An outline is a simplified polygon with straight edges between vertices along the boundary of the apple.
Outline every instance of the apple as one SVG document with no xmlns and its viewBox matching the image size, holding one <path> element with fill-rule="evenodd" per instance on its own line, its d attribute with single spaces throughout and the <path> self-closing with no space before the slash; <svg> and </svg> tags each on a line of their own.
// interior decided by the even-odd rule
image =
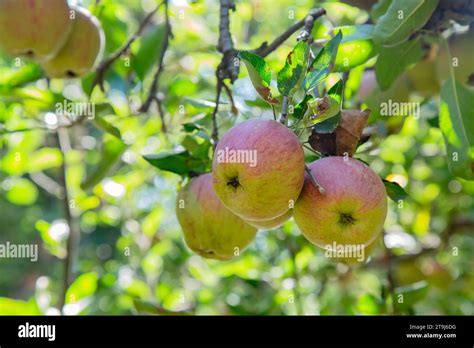
<svg viewBox="0 0 474 348">
<path fill-rule="evenodd" d="M 307 174 L 304 186 L 300 196 L 295 205 L 293 213 L 294 219 L 304 236 L 312 243 L 325 249 L 334 245 L 367 245 L 374 241 L 381 232 L 387 214 L 387 198 L 384 184 L 375 172 L 362 162 L 348 157 L 333 156 L 320 159 L 310 164 L 310 170 L 313 176 L 325 190 L 325 194 L 321 194 L 319 190 L 312 183 Z"/>
<path fill-rule="evenodd" d="M 254 221 L 256 220 L 245 220 L 248 224 L 262 230 L 269 230 L 277 228 L 283 225 L 284 224 L 292 217 L 293 213 L 292 208 L 282 215 L 270 220 Z"/>
<path fill-rule="evenodd" d="M 289 129 L 280 123 L 273 120 L 263 119 L 249 119 L 231 128 L 220 140 L 215 151 L 212 170 L 215 191 L 224 204 L 233 212 L 245 219 L 257 221 L 272 220 L 284 214 L 293 206 L 299 195 L 303 186 L 305 165 L 302 147 L 296 135 Z"/>
<path fill-rule="evenodd" d="M 74 8 L 71 12 L 74 18 L 72 31 L 65 45 L 54 58 L 43 63 L 42 65 L 48 77 L 53 78 L 75 78 L 83 76 L 92 70 L 103 50 L 105 38 L 99 22 L 96 18 L 85 10 L 80 8 Z"/>
<path fill-rule="evenodd" d="M 15 57 L 25 57 L 39 62 L 53 58 L 65 43 L 72 29 L 72 21 L 69 15 L 69 7 L 66 0 L 0 0 L 0 49 L 9 55 Z"/>
<path fill-rule="evenodd" d="M 242 219 L 228 210 L 221 202 L 214 191 L 212 183 L 212 175 L 208 173 L 195 178 L 191 179 L 189 183 L 179 192 L 176 205 L 176 212 L 179 223 L 183 230 L 185 241 L 189 248 L 201 256 L 207 258 L 222 260 L 227 260 L 239 254 L 255 237 L 257 229 L 249 225 Z"/>
</svg>

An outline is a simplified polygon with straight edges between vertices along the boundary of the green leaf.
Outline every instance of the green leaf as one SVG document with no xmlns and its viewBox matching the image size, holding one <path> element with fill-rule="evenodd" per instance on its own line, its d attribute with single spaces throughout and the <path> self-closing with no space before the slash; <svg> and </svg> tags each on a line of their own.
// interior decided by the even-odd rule
<svg viewBox="0 0 474 348">
<path fill-rule="evenodd" d="M 81 184 L 81 188 L 84 190 L 90 189 L 101 181 L 109 172 L 114 165 L 120 160 L 121 156 L 127 147 L 122 141 L 114 137 L 106 136 L 104 142 L 101 152 L 101 161 L 86 178 Z"/>
<path fill-rule="evenodd" d="M 13 88 L 20 87 L 28 83 L 33 82 L 41 78 L 43 74 L 41 66 L 34 64 L 28 64 L 15 71 L 7 76 L 6 80 L 0 80 L 0 84 L 6 85 L 9 88 Z"/>
<path fill-rule="evenodd" d="M 423 27 L 427 22 L 436 8 L 439 0 L 398 0 L 392 1 L 387 11 L 378 21 L 375 27 L 374 34 L 374 41 L 379 44 L 386 46 L 394 46 L 406 41 L 412 33 Z"/>
<path fill-rule="evenodd" d="M 182 124 L 183 130 L 187 133 L 191 133 L 202 128 L 201 126 L 195 123 L 189 122 L 191 123 L 186 123 Z"/>
<path fill-rule="evenodd" d="M 278 74 L 277 81 L 278 91 L 284 96 L 291 96 L 299 86 L 307 71 L 309 55 L 309 44 L 305 41 L 300 41 L 288 55 L 284 66 Z"/>
<path fill-rule="evenodd" d="M 307 94 L 303 100 L 298 104 L 295 107 L 293 111 L 292 116 L 293 117 L 296 119 L 302 119 L 304 116 L 308 108 L 308 102 L 312 101 L 313 100 L 313 96 L 309 94 Z"/>
<path fill-rule="evenodd" d="M 332 86 L 328 92 L 327 97 L 321 98 L 317 98 L 308 104 L 313 114 L 312 121 L 315 124 L 314 129 L 319 133 L 330 133 L 334 131 L 340 123 L 341 119 L 342 96 L 343 90 L 343 81 L 340 80 Z"/>
<path fill-rule="evenodd" d="M 183 147 L 188 150 L 191 155 L 198 158 L 209 159 L 209 152 L 212 145 L 209 136 L 203 131 L 199 131 L 195 134 L 191 135 L 186 135 L 182 142 Z"/>
<path fill-rule="evenodd" d="M 53 239 L 49 233 L 49 228 L 50 230 L 51 225 L 50 223 L 44 220 L 38 220 L 35 224 L 35 228 L 37 229 L 39 233 L 43 243 L 43 247 L 48 250 L 52 254 L 56 256 L 61 256 L 59 252 L 61 245 L 60 241 Z"/>
<path fill-rule="evenodd" d="M 374 26 L 369 24 L 345 26 L 334 28 L 333 32 L 341 31 L 343 36 L 337 52 L 335 63 L 335 72 L 341 72 L 348 71 L 355 67 L 365 63 L 372 57 L 375 55 L 375 48 L 372 39 Z"/>
<path fill-rule="evenodd" d="M 310 92 L 332 72 L 334 68 L 336 58 L 339 45 L 342 39 L 342 33 L 340 30 L 335 36 L 325 44 L 315 59 L 312 66 L 312 70 L 307 74 L 305 81 L 305 88 L 306 92 Z"/>
<path fill-rule="evenodd" d="M 397 203 L 401 200 L 403 200 L 409 196 L 406 192 L 398 183 L 389 181 L 384 179 L 383 182 L 384 183 L 387 194 L 390 199 Z"/>
<path fill-rule="evenodd" d="M 445 141 L 449 169 L 453 175 L 469 180 L 474 180 L 474 119 L 473 115 L 474 105 L 474 94 L 460 83 L 452 77 L 444 82 L 441 91 L 439 125 Z"/>
<path fill-rule="evenodd" d="M 342 119 L 341 112 L 339 112 L 333 116 L 324 120 L 324 121 L 318 123 L 314 125 L 313 129 L 319 134 L 322 133 L 332 133 L 339 125 Z"/>
<path fill-rule="evenodd" d="M 203 110 L 212 111 L 215 107 L 215 102 L 187 97 L 184 97 L 183 100 L 197 109 L 200 110 L 205 111 Z"/>
<path fill-rule="evenodd" d="M 278 104 L 278 100 L 272 97 L 270 88 L 271 80 L 271 71 L 264 59 L 259 56 L 249 52 L 245 51 L 240 51 L 238 56 L 244 63 L 249 73 L 249 76 L 252 83 L 258 94 L 262 99 L 271 104 Z"/>
<path fill-rule="evenodd" d="M 121 133 L 119 129 L 114 126 L 109 122 L 99 115 L 94 116 L 94 123 L 101 129 L 111 135 L 117 138 L 121 139 Z"/>
<path fill-rule="evenodd" d="M 417 302 L 418 302 L 428 295 L 429 285 L 424 279 L 415 283 L 410 284 L 405 286 L 401 286 L 394 289 L 395 294 L 394 305 L 398 308 L 402 309 L 406 309 L 410 308 Z M 398 298 L 402 299 L 404 301 L 399 301 Z M 403 297 L 398 297 L 399 295 L 403 295 Z"/>
<path fill-rule="evenodd" d="M 39 195 L 37 187 L 33 183 L 27 179 L 21 178 L 12 178 L 5 182 L 3 186 L 6 192 L 6 196 L 7 200 L 16 205 L 22 206 L 26 206 L 31 205 L 35 203 Z"/>
<path fill-rule="evenodd" d="M 149 155 L 143 156 L 145 160 L 158 169 L 171 172 L 183 176 L 189 175 L 190 171 L 198 174 L 208 172 L 210 169 L 211 161 L 207 159 L 193 157 L 188 151 L 181 151 L 179 152 L 167 152 L 155 155 Z"/>
<path fill-rule="evenodd" d="M 342 79 L 340 79 L 330 88 L 327 94 L 338 102 L 340 106 L 342 103 L 342 95 L 344 87 L 344 84 Z"/>
<path fill-rule="evenodd" d="M 27 169 L 26 171 L 30 173 L 42 171 L 52 168 L 56 168 L 62 165 L 62 155 L 61 151 L 57 148 L 50 148 L 44 147 L 33 153 L 27 163 Z"/>
<path fill-rule="evenodd" d="M 339 125 L 341 121 L 342 117 L 341 113 L 343 97 L 344 84 L 342 80 L 340 80 L 336 83 L 329 89 L 328 94 L 331 98 L 339 104 L 339 108 L 337 113 L 331 117 L 326 117 L 324 121 L 318 123 L 312 128 L 318 133 L 332 133 Z"/>
<path fill-rule="evenodd" d="M 94 295 L 97 289 L 98 285 L 98 276 L 95 272 L 86 273 L 81 275 L 71 284 L 66 293 L 65 303 L 71 303 L 73 304 L 82 299 L 90 296 Z"/>
<path fill-rule="evenodd" d="M 424 53 L 421 44 L 420 38 L 416 38 L 416 39 L 408 41 L 393 47 L 381 47 L 375 68 L 377 81 L 382 90 L 387 90 L 402 72 L 409 66 L 417 62 L 422 58 Z"/>
<path fill-rule="evenodd" d="M 20 300 L 10 299 L 11 298 L 0 297 L 0 315 L 40 315 L 41 313 L 34 298 L 30 299 L 28 302 Z"/>
<path fill-rule="evenodd" d="M 380 17 L 386 13 L 391 4 L 392 0 L 380 0 L 372 7 L 370 17 L 371 15 L 372 22 L 376 23 Z"/>
<path fill-rule="evenodd" d="M 142 36 L 139 41 L 139 48 L 132 61 L 132 65 L 139 79 L 143 81 L 147 74 L 150 70 L 156 63 L 162 51 L 163 47 L 163 43 L 165 36 L 166 28 L 164 24 L 159 25 L 155 26 L 149 31 Z"/>
</svg>

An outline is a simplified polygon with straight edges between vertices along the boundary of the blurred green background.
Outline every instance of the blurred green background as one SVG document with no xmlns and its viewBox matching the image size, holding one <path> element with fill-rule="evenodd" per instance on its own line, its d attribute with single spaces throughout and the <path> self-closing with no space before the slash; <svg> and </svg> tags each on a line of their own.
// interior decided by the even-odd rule
<svg viewBox="0 0 474 348">
<path fill-rule="evenodd" d="M 146 98 L 159 52 L 156 43 L 162 41 L 164 16 L 162 10 L 143 37 L 133 44 L 127 59 L 119 59 L 108 73 L 106 94 L 95 88 L 91 98 L 100 121 L 86 121 L 65 129 L 72 149 L 64 156 L 57 147 L 55 103 L 65 99 L 85 103 L 92 77 L 69 81 L 40 79 L 30 84 L 12 83 L 14 74 L 23 68 L 10 58 L 0 55 L 0 244 L 39 244 L 39 258 L 36 263 L 26 259 L 0 259 L 0 314 L 57 314 L 64 281 L 64 266 L 69 228 L 64 216 L 64 192 L 60 184 L 61 166 L 66 163 L 70 205 L 80 230 L 80 242 L 73 267 L 75 280 L 67 291 L 63 314 L 172 314 L 176 313 L 249 315 L 310 314 L 390 314 L 397 313 L 474 315 L 474 200 L 474 182 L 455 178 L 448 170 L 445 146 L 438 122 L 439 84 L 443 81 L 442 50 L 403 74 L 388 91 L 381 92 L 373 77 L 374 58 L 348 73 L 345 108 L 370 107 L 373 111 L 370 122 L 377 130 L 377 135 L 360 147 L 355 157 L 365 160 L 382 177 L 399 183 L 409 195 L 400 205 L 390 201 L 385 228 L 385 243 L 397 260 L 392 262 L 381 244 L 366 265 L 351 267 L 328 260 L 321 251 L 305 240 L 292 220 L 278 230 L 259 232 L 256 239 L 240 257 L 228 262 L 204 260 L 186 248 L 174 211 L 175 199 L 181 179 L 178 175 L 156 169 L 143 159 L 143 155 L 183 149 L 183 123 L 196 122 L 209 131 L 215 96 L 215 70 L 221 58 L 215 47 L 218 39 L 219 3 L 215 1 L 170 1 L 170 15 L 174 36 L 165 57 L 165 68 L 160 82 L 167 133 L 163 132 L 161 120 L 155 107 L 145 114 L 135 115 L 136 110 Z M 238 49 L 252 49 L 272 39 L 314 7 L 323 6 L 329 13 L 316 22 L 312 35 L 323 39 L 327 31 L 336 26 L 366 23 L 371 20 L 370 12 L 337 2 L 249 0 L 236 2 L 237 11 L 231 15 L 231 33 Z M 96 7 L 96 1 L 82 1 L 101 21 L 107 38 L 106 55 L 115 52 L 137 28 L 140 22 L 159 2 L 152 0 L 104 0 Z M 272 117 L 271 110 L 258 98 L 243 67 L 232 89 L 239 115 L 233 114 L 226 94 L 218 116 L 221 134 L 235 123 L 250 117 Z M 388 99 L 421 102 L 421 117 L 404 116 L 380 117 L 378 106 Z M 278 71 L 296 41 L 296 34 L 266 59 L 274 71 Z M 456 52 L 472 54 L 473 34 L 459 32 L 450 42 Z M 120 139 L 104 131 L 104 124 L 112 125 L 120 131 Z M 391 286 L 397 300 L 403 294 L 403 304 L 388 299 Z M 430 248 L 436 249 L 416 257 L 408 256 Z M 328 85 L 340 74 L 333 74 Z M 308 152 L 308 161 L 315 158 Z"/>
</svg>

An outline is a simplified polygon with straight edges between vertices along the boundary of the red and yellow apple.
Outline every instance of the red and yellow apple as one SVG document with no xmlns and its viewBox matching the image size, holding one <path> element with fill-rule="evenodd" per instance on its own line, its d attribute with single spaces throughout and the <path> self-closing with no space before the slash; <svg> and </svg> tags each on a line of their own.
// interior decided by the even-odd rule
<svg viewBox="0 0 474 348">
<path fill-rule="evenodd" d="M 283 125 L 273 120 L 263 119 L 250 119 L 236 125 L 225 134 L 217 145 L 213 161 L 213 171 L 214 187 L 217 194 L 222 201 L 231 211 L 247 220 L 261 221 L 274 219 L 286 213 L 293 205 L 300 193 L 304 182 L 304 154 L 299 140 L 293 132 Z"/>
<path fill-rule="evenodd" d="M 227 260 L 239 254 L 255 237 L 257 229 L 249 225 L 245 221 L 228 210 L 221 202 L 215 193 L 212 184 L 212 178 L 211 174 L 204 174 L 191 180 L 179 193 L 176 205 L 176 212 L 178 220 L 183 230 L 185 241 L 189 248 L 201 256 L 207 258 L 222 260 Z"/>
<path fill-rule="evenodd" d="M 102 53 L 105 39 L 99 21 L 92 15 L 82 8 L 74 8 L 70 11 L 73 18 L 73 26 L 72 31 L 66 43 L 55 57 L 47 61 L 42 64 L 47 76 L 51 78 L 75 78 L 83 76 L 92 70 L 96 62 Z"/>
<path fill-rule="evenodd" d="M 306 175 L 304 187 L 295 205 L 293 213 L 294 219 L 304 236 L 312 243 L 324 249 L 334 243 L 341 245 L 368 245 L 375 240 L 381 231 L 386 217 L 387 209 L 387 197 L 383 182 L 373 170 L 363 163 L 349 157 L 332 156 L 320 159 L 314 162 L 310 166 L 311 173 L 318 182 L 326 190 L 323 195 L 312 183 L 308 175 Z"/>
<path fill-rule="evenodd" d="M 71 31 L 73 22 L 70 17 L 69 12 L 70 11 L 67 0 L 0 0 L 0 49 L 9 55 L 15 57 L 25 57 L 39 62 L 53 58 L 64 45 Z"/>
</svg>

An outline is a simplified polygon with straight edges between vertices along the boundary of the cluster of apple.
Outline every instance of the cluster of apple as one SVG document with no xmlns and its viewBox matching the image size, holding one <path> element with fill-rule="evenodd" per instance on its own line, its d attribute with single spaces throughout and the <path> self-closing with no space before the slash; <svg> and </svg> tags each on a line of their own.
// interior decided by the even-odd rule
<svg viewBox="0 0 474 348">
<path fill-rule="evenodd" d="M 84 9 L 77 7 L 69 7 L 67 0 L 0 0 L 0 50 L 13 57 L 20 57 L 30 59 L 41 64 L 48 77 L 53 78 L 74 78 L 82 76 L 91 71 L 102 52 L 105 39 L 98 20 Z"/>
<path fill-rule="evenodd" d="M 350 245 L 359 246 L 365 250 L 364 261 L 379 240 L 387 211 L 387 198 L 384 184 L 375 172 L 362 162 L 349 157 L 331 156 L 319 159 L 309 165 L 305 172 L 305 158 L 302 146 L 296 135 L 288 128 L 277 121 L 264 119 L 250 119 L 236 125 L 225 134 L 215 149 L 212 172 L 195 177 L 179 192 L 176 209 L 178 220 L 184 233 L 185 240 L 190 249 L 203 257 L 227 260 L 239 254 L 254 238 L 259 229 L 266 230 L 280 227 L 292 217 L 304 236 L 313 244 L 324 249 Z M 347 257 L 333 257 L 350 263 L 355 259 L 355 255 Z M 251 154 L 256 154 L 256 160 L 250 163 Z"/>
</svg>

